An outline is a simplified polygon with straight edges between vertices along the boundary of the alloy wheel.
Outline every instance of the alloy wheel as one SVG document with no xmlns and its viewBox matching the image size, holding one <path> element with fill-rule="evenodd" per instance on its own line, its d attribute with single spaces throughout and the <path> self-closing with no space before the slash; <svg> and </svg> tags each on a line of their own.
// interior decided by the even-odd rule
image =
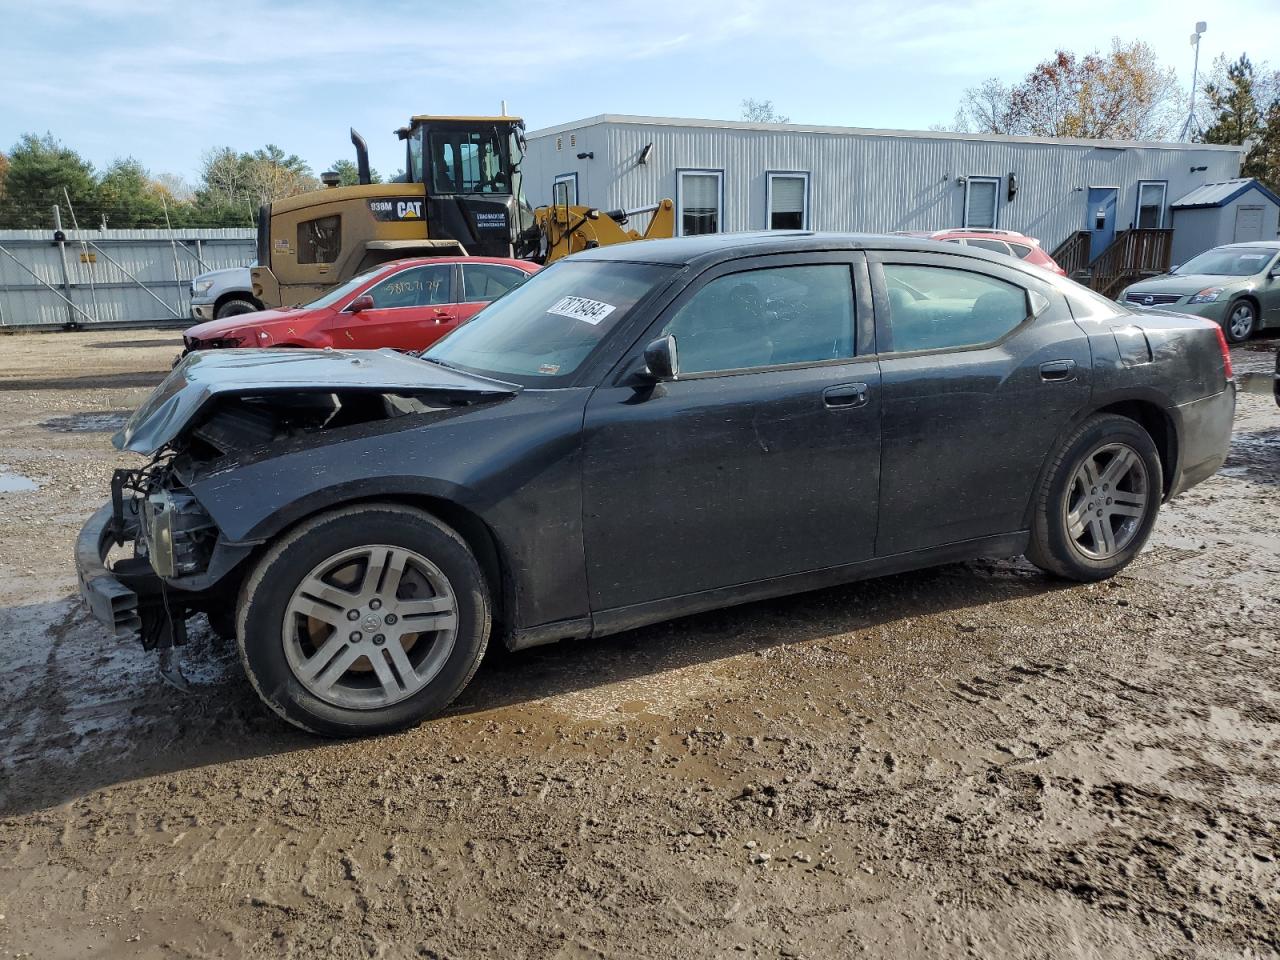
<svg viewBox="0 0 1280 960">
<path fill-rule="evenodd" d="M 1126 549 L 1139 532 L 1152 494 L 1145 462 L 1134 448 L 1124 443 L 1108 443 L 1098 447 L 1086 456 L 1072 479 L 1064 504 L 1065 520 L 1069 538 L 1080 553 L 1092 560 L 1108 560 Z"/>
<path fill-rule="evenodd" d="M 1228 321 L 1229 330 L 1234 341 L 1241 341 L 1247 339 L 1252 332 L 1254 324 L 1254 314 L 1252 304 L 1242 301 L 1232 306 Z"/>
<path fill-rule="evenodd" d="M 391 545 L 370 545 L 340 552 L 317 564 L 295 589 L 286 608 L 281 634 L 286 658 L 295 677 L 313 695 L 338 707 L 375 710 L 405 700 L 429 684 L 442 669 L 454 646 L 458 627 L 457 599 L 447 577 L 429 559 L 411 550 Z"/>
</svg>

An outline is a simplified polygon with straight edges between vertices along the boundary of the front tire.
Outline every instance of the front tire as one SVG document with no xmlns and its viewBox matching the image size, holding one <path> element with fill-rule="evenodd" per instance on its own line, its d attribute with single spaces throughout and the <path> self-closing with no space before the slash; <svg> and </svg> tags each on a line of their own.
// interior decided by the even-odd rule
<svg viewBox="0 0 1280 960">
<path fill-rule="evenodd" d="M 1056 454 L 1036 496 L 1027 558 L 1041 569 L 1065 578 L 1087 582 L 1109 579 L 1126 566 L 1142 549 L 1155 523 L 1163 493 L 1162 463 L 1150 435 L 1137 422 L 1118 415 L 1104 414 L 1092 416 L 1067 437 Z"/>
<path fill-rule="evenodd" d="M 1250 339 L 1257 328 L 1257 309 L 1251 300 L 1241 299 L 1230 304 L 1223 324 L 1224 334 L 1231 343 L 1242 343 Z"/>
<path fill-rule="evenodd" d="M 215 314 L 215 320 L 260 311 L 260 307 L 251 301 L 245 299 L 235 298 L 226 301 L 217 307 Z"/>
<path fill-rule="evenodd" d="M 425 512 L 394 504 L 370 504 L 344 508 L 307 521 L 281 539 L 262 556 L 242 586 L 238 605 L 237 638 L 245 673 L 265 703 L 284 719 L 313 733 L 329 736 L 363 736 L 404 729 L 444 709 L 470 681 L 485 652 L 491 624 L 488 584 L 471 550 L 457 533 Z"/>
</svg>

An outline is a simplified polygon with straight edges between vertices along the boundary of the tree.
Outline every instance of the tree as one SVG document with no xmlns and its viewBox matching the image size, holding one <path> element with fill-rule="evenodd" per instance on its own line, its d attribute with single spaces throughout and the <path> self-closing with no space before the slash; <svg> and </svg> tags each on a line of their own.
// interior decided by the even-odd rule
<svg viewBox="0 0 1280 960">
<path fill-rule="evenodd" d="M 1261 132 L 1255 144 L 1247 155 L 1242 170 L 1243 175 L 1256 177 L 1267 185 L 1274 191 L 1280 192 L 1280 96 L 1272 99 L 1265 114 Z"/>
<path fill-rule="evenodd" d="M 286 155 L 281 148 L 269 143 L 265 148 L 254 151 L 247 160 L 251 195 L 261 204 L 319 188 L 319 182 L 312 176 L 310 168 L 301 158 L 293 154 Z"/>
<path fill-rule="evenodd" d="M 339 159 L 333 163 L 329 169 L 339 174 L 339 186 L 351 186 L 359 183 L 358 167 L 356 163 L 349 159 Z M 381 183 L 382 179 L 375 169 L 370 168 L 371 183 Z"/>
<path fill-rule="evenodd" d="M 4 195 L 0 205 L 0 227 L 21 228 L 41 228 L 50 226 L 52 206 L 61 204 L 66 214 L 65 189 L 82 224 L 95 225 L 96 180 L 93 167 L 73 150 L 64 146 L 47 133 L 42 137 L 29 133 L 23 135 L 9 153 Z"/>
<path fill-rule="evenodd" d="M 9 162 L 8 158 L 4 153 L 0 152 L 0 204 L 2 204 L 5 194 L 5 185 L 6 177 L 9 167 Z"/>
<path fill-rule="evenodd" d="M 1039 64 L 1022 80 L 1010 86 L 994 77 L 965 92 L 956 124 L 986 133 L 1101 139 L 1151 140 L 1167 139 L 1176 129 L 1181 98 L 1173 69 L 1162 68 L 1150 46 L 1140 41 L 1125 43 L 1116 38 L 1108 55 L 1093 53 L 1080 57 L 1061 49 Z"/>
<path fill-rule="evenodd" d="M 1256 177 L 1273 188 L 1280 187 L 1280 71 L 1271 71 L 1265 63 L 1256 67 L 1245 53 L 1237 61 L 1227 62 L 1222 56 L 1217 60 L 1203 89 L 1207 122 L 1200 139 L 1205 143 L 1249 145 L 1240 170 L 1243 176 Z"/>
<path fill-rule="evenodd" d="M 172 222 L 172 217 L 166 217 L 167 197 L 163 196 L 148 172 L 137 159 L 128 158 L 115 160 L 103 174 L 98 183 L 96 208 L 99 215 L 110 227 L 130 227 L 161 228 Z"/>
<path fill-rule="evenodd" d="M 750 98 L 744 98 L 741 102 L 741 119 L 748 122 L 781 124 L 790 122 L 790 118 L 779 113 L 775 108 L 772 100 L 757 100 Z"/>
</svg>

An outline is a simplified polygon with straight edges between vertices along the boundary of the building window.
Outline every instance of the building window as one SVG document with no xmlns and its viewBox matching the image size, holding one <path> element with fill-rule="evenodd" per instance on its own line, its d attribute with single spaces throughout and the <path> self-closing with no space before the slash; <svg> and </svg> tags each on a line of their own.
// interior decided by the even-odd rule
<svg viewBox="0 0 1280 960">
<path fill-rule="evenodd" d="M 1138 187 L 1137 210 L 1135 218 L 1135 226 L 1144 229 L 1158 229 L 1163 227 L 1165 204 L 1167 185 L 1165 181 L 1140 181 Z"/>
<path fill-rule="evenodd" d="M 556 175 L 553 182 L 553 203 L 560 204 L 567 203 L 572 206 L 578 204 L 578 177 L 577 172 Z M 562 189 L 561 184 L 565 185 Z"/>
<path fill-rule="evenodd" d="M 767 191 L 766 204 L 768 229 L 788 229 L 801 230 L 809 228 L 809 174 L 804 172 L 772 172 L 767 175 Z"/>
<path fill-rule="evenodd" d="M 680 237 L 722 232 L 722 195 L 723 173 L 717 170 L 682 170 L 677 172 L 677 223 Z"/>
<path fill-rule="evenodd" d="M 1000 179 L 992 177 L 967 177 L 966 186 L 963 226 L 967 228 L 996 228 L 998 219 L 998 198 Z"/>
<path fill-rule="evenodd" d="M 341 248 L 341 218 L 337 215 L 300 222 L 297 228 L 297 262 L 301 264 L 332 263 L 336 261 Z"/>
</svg>

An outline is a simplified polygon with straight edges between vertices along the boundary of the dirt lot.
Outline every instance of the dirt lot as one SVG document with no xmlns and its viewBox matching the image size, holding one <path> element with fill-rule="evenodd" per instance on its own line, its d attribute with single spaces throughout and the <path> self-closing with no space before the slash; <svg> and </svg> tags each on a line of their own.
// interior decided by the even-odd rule
<svg viewBox="0 0 1280 960">
<path fill-rule="evenodd" d="M 0 337 L 0 619 L 0 957 L 591 957 L 595 956 L 1196 957 L 1276 956 L 1280 951 L 1280 419 L 1262 373 L 1240 399 L 1233 455 L 1221 474 L 1167 507 L 1148 550 L 1124 577 L 1095 587 L 1055 583 L 1021 561 L 968 563 L 709 614 L 608 639 L 490 658 L 451 715 L 399 736 L 363 743 L 325 743 L 288 730 L 253 697 L 232 654 L 199 628 L 185 656 L 195 692 L 183 695 L 160 681 L 151 654 L 107 640 L 75 600 L 72 542 L 81 520 L 106 498 L 111 467 L 132 462 L 110 448 L 109 434 L 168 367 L 177 347 L 170 331 Z M 1270 370 L 1275 340 L 1234 351 L 1237 372 Z"/>
</svg>

